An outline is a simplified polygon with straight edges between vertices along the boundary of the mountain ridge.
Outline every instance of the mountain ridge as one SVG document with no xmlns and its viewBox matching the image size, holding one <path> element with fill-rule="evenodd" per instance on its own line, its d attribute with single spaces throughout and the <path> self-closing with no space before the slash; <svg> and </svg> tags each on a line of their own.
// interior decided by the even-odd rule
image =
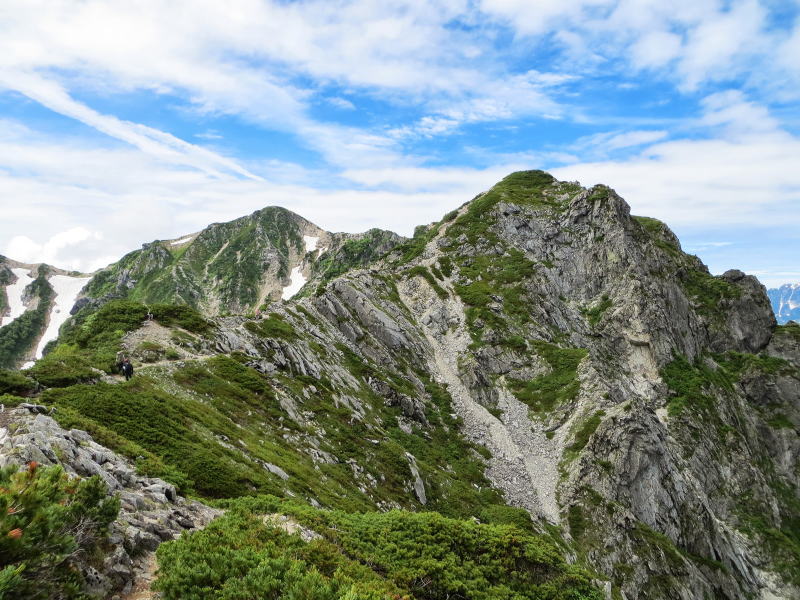
<svg viewBox="0 0 800 600">
<path fill-rule="evenodd" d="M 116 299 L 78 315 L 63 329 L 59 345 L 27 372 L 33 385 L 48 387 L 37 397 L 63 426 L 87 430 L 117 452 L 142 459 L 141 469 L 209 499 L 265 492 L 347 512 L 381 509 L 435 510 L 443 514 L 486 521 L 505 508 L 524 509 L 536 531 L 552 531 L 562 549 L 594 569 L 607 598 L 794 597 L 800 562 L 798 472 L 800 457 L 800 333 L 795 326 L 777 326 L 763 285 L 737 270 L 714 277 L 697 258 L 683 253 L 675 235 L 659 220 L 631 216 L 627 203 L 605 185 L 586 189 L 535 171 L 515 173 L 363 268 L 350 269 L 289 302 L 271 303 L 260 315 L 203 316 L 189 307 L 153 306 L 154 321 L 146 320 L 148 308 L 132 299 Z M 112 373 L 115 354 L 121 348 L 136 361 L 138 375 L 124 384 Z M 188 540 L 173 543 L 174 551 L 192 546 Z"/>
</svg>

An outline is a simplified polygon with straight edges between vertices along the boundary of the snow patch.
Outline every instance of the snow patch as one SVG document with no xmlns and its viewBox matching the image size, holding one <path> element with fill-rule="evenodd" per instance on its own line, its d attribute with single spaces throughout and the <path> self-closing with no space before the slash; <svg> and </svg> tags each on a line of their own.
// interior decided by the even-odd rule
<svg viewBox="0 0 800 600">
<path fill-rule="evenodd" d="M 189 236 L 170 242 L 171 247 L 172 246 L 176 246 L 181 245 L 191 240 L 193 236 Z"/>
<path fill-rule="evenodd" d="M 319 237 L 307 236 L 303 236 L 304 241 L 305 245 L 305 252 L 309 252 L 313 251 L 317 249 L 317 244 L 319 240 Z"/>
<path fill-rule="evenodd" d="M 30 277 L 28 269 L 20 268 L 12 268 L 11 270 L 17 278 L 16 282 L 6 287 L 6 293 L 8 298 L 9 312 L 7 316 L 3 317 L 0 321 L 0 327 L 9 324 L 24 313 L 26 308 L 22 300 L 24 289 L 35 280 Z"/>
<path fill-rule="evenodd" d="M 35 356 L 37 360 L 42 357 L 43 350 L 47 343 L 57 338 L 60 328 L 70 315 L 70 311 L 74 305 L 80 291 L 92 277 L 74 277 L 62 275 L 54 275 L 48 280 L 55 293 L 55 301 L 50 314 L 48 325 L 37 347 Z"/>
<path fill-rule="evenodd" d="M 298 293 L 307 281 L 306 277 L 302 274 L 302 267 L 300 266 L 293 268 L 290 275 L 290 284 L 283 288 L 282 297 L 283 300 L 288 300 Z"/>
</svg>

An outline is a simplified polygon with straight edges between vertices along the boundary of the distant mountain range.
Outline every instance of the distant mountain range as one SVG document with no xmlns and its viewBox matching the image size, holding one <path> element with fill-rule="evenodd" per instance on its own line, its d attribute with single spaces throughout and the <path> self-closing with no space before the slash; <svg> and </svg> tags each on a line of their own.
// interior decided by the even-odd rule
<svg viewBox="0 0 800 600">
<path fill-rule="evenodd" d="M 769 289 L 768 294 L 777 320 L 780 324 L 784 324 L 791 320 L 800 322 L 800 283 L 785 284 L 778 288 Z"/>
</svg>

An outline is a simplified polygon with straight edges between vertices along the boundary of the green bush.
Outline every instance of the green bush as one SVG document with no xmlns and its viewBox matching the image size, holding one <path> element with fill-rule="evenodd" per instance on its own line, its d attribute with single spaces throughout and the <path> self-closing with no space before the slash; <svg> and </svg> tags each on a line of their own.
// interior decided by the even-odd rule
<svg viewBox="0 0 800 600">
<path fill-rule="evenodd" d="M 292 325 L 285 320 L 283 316 L 278 313 L 271 313 L 265 319 L 246 322 L 244 326 L 250 332 L 262 337 L 282 339 L 287 341 L 291 341 L 297 339 L 297 334 Z"/>
<path fill-rule="evenodd" d="M 20 396 L 29 396 L 34 392 L 37 386 L 35 381 L 17 371 L 4 370 L 0 369 L 0 395 L 9 394 Z"/>
<path fill-rule="evenodd" d="M 189 331 L 200 334 L 207 333 L 211 326 L 209 322 L 195 309 L 187 305 L 155 304 L 150 307 L 150 310 L 156 320 L 166 326 L 177 326 Z"/>
<path fill-rule="evenodd" d="M 577 378 L 577 369 L 580 362 L 586 355 L 587 351 L 581 348 L 561 348 L 556 345 L 537 340 L 531 343 L 550 366 L 551 372 L 529 381 L 509 379 L 509 384 L 512 391 L 519 400 L 527 404 L 536 412 L 546 412 L 574 399 L 579 392 L 580 384 Z"/>
<path fill-rule="evenodd" d="M 96 380 L 99 376 L 97 372 L 93 370 L 89 357 L 82 354 L 77 350 L 68 346 L 59 346 L 52 352 L 36 362 L 27 372 L 35 380 L 45 387 L 65 387 L 80 383 L 88 383 Z"/>
<path fill-rule="evenodd" d="M 605 413 L 605 412 L 601 410 L 595 412 L 592 416 L 583 423 L 576 433 L 574 441 L 569 447 L 570 450 L 577 452 L 583 449 L 587 444 L 589 439 L 594 433 L 600 424 Z"/>
<path fill-rule="evenodd" d="M 85 597 L 81 594 L 82 578 L 74 563 L 76 558 L 93 552 L 119 511 L 119 499 L 108 497 L 105 485 L 99 477 L 82 480 L 69 478 L 59 466 L 40 468 L 31 462 L 27 470 L 19 471 L 13 465 L 0 470 L 0 599 L 15 600 Z"/>
<path fill-rule="evenodd" d="M 420 276 L 427 281 L 438 297 L 445 300 L 448 296 L 447 292 L 441 287 L 428 269 L 421 265 L 417 265 L 409 270 L 407 273 L 407 277 Z"/>
<path fill-rule="evenodd" d="M 493 525 L 446 518 L 438 514 L 395 511 L 384 513 L 351 513 L 318 510 L 273 498 L 249 498 L 225 503 L 228 512 L 204 530 L 162 545 L 158 551 L 160 567 L 156 588 L 162 591 L 165 600 L 212 598 L 229 599 L 294 597 L 300 587 L 304 598 L 412 598 L 436 600 L 459 597 L 465 599 L 598 600 L 603 596 L 591 583 L 591 575 L 578 566 L 568 564 L 552 541 L 511 525 Z M 308 543 L 264 522 L 264 515 L 282 511 L 323 537 Z"/>
<path fill-rule="evenodd" d="M 94 385 L 77 385 L 70 388 L 46 391 L 42 398 L 44 402 L 54 404 L 59 408 L 55 416 L 60 420 L 63 409 L 71 410 L 92 422 L 97 423 L 118 435 L 118 442 L 129 441 L 152 452 L 183 475 L 185 481 L 193 481 L 196 492 L 212 497 L 226 497 L 244 494 L 253 484 L 239 456 L 210 441 L 195 430 L 194 423 L 203 421 L 204 416 L 195 405 L 179 402 L 162 392 L 151 387 L 145 378 L 139 377 L 126 384 L 111 385 L 102 383 Z M 124 452 L 128 447 L 124 445 L 116 449 Z M 226 431 L 234 435 L 230 426 Z"/>
<path fill-rule="evenodd" d="M 583 313 L 592 327 L 595 327 L 599 322 L 606 310 L 612 306 L 612 300 L 606 295 L 604 295 L 599 303 L 594 307 L 584 310 Z"/>
</svg>

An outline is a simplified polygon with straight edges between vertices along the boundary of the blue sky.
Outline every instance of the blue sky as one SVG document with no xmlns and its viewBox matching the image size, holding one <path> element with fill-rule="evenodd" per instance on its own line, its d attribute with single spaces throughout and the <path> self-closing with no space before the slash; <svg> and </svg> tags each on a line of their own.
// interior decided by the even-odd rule
<svg viewBox="0 0 800 600">
<path fill-rule="evenodd" d="M 229 0 L 224 1 L 5 0 L 0 7 L 0 250 L 13 258 L 90 271 L 153 239 L 168 239 L 272 205 L 284 205 L 329 230 L 358 231 L 377 226 L 409 234 L 415 225 L 435 220 L 514 170 L 541 167 L 564 179 L 611 185 L 631 204 L 633 212 L 664 219 L 681 238 L 684 248 L 703 257 L 714 273 L 736 267 L 758 275 L 768 285 L 800 280 L 800 1 L 794 0 L 443 0 L 438 2 Z"/>
</svg>

